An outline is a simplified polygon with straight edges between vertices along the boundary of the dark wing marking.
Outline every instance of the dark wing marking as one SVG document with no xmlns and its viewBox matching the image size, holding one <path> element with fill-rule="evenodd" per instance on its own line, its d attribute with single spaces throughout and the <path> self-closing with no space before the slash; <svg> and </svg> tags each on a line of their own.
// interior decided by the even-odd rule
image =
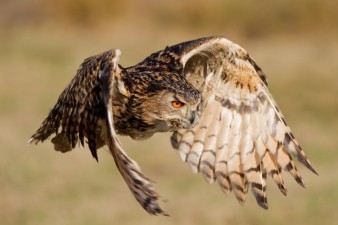
<svg viewBox="0 0 338 225">
<path fill-rule="evenodd" d="M 285 121 L 283 116 L 268 90 L 266 77 L 262 71 L 243 48 L 222 37 L 210 37 L 180 44 L 164 49 L 172 55 L 175 55 L 182 65 L 185 78 L 200 91 L 202 96 L 202 101 L 199 114 L 200 118 L 199 124 L 192 129 L 175 131 L 171 139 L 174 148 L 178 150 L 182 159 L 188 162 L 193 172 L 201 172 L 208 183 L 212 183 L 217 180 L 222 190 L 226 193 L 233 191 L 239 202 L 243 204 L 250 185 L 258 203 L 262 208 L 267 208 L 266 187 L 266 174 L 270 174 L 283 194 L 287 192 L 282 179 L 281 168 L 289 171 L 298 183 L 303 186 L 303 181 L 296 168 L 291 156 L 295 155 L 297 159 L 313 172 L 316 173 Z"/>
</svg>

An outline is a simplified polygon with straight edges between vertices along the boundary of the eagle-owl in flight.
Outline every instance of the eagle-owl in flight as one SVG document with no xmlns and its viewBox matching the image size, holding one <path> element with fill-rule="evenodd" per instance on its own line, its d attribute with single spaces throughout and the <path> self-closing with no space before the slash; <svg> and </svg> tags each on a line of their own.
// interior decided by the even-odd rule
<svg viewBox="0 0 338 225">
<path fill-rule="evenodd" d="M 138 164 L 127 155 L 118 139 L 117 134 L 126 135 L 139 140 L 151 137 L 156 132 L 172 132 L 171 143 L 174 149 L 178 150 L 181 159 L 188 163 L 194 173 L 200 172 L 208 183 L 217 182 L 224 193 L 233 191 L 238 201 L 243 204 L 250 186 L 252 192 L 260 206 L 267 209 L 266 182 L 268 173 L 283 194 L 287 192 L 283 182 L 282 169 L 288 171 L 300 185 L 304 186 L 302 179 L 297 170 L 292 157 L 294 156 L 311 171 L 316 173 L 285 121 L 283 115 L 268 90 L 266 75 L 243 48 L 223 37 L 208 37 L 173 45 L 152 54 L 137 65 L 125 68 L 118 64 L 120 50 L 110 50 L 103 53 L 86 59 L 80 66 L 76 75 L 59 97 L 56 104 L 29 142 L 34 143 L 42 142 L 54 134 L 51 140 L 56 151 L 66 152 L 72 150 L 80 140 L 82 147 L 87 142 L 92 155 L 97 160 L 97 149 L 107 145 L 121 174 L 135 198 L 148 213 L 155 215 L 161 214 L 167 215 L 159 205 L 160 198 L 149 179 L 142 173 Z"/>
</svg>

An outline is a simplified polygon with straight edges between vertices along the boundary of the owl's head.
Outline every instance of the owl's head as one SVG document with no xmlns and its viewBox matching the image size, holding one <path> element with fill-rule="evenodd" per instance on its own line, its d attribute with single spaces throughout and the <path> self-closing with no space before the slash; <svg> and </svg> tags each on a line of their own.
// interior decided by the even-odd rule
<svg viewBox="0 0 338 225">
<path fill-rule="evenodd" d="M 187 81 L 181 70 L 171 67 L 166 66 L 163 62 L 151 61 L 144 66 L 142 63 L 134 67 L 128 68 L 123 81 L 124 86 L 128 93 L 128 107 L 132 116 L 136 118 L 135 122 L 139 124 L 132 125 L 141 133 L 149 133 L 173 131 L 184 128 L 189 128 L 195 125 L 198 120 L 198 108 L 201 102 L 201 94 L 196 88 Z"/>
<path fill-rule="evenodd" d="M 149 125 L 150 132 L 159 132 L 174 131 L 183 128 L 189 128 L 193 126 L 197 123 L 198 119 L 197 111 L 201 101 L 201 97 L 199 92 L 191 86 L 187 86 L 183 89 L 181 88 L 163 87 L 153 92 L 148 90 L 142 97 L 138 98 L 138 103 L 134 111 L 134 115 L 137 115 L 138 119 Z"/>
<path fill-rule="evenodd" d="M 197 122 L 198 119 L 197 112 L 201 99 L 200 95 L 195 89 L 185 92 L 180 92 L 176 91 L 170 90 L 164 90 L 160 92 L 155 96 L 151 99 L 149 99 L 149 103 L 151 104 L 151 108 L 149 105 L 149 110 L 147 113 L 151 120 L 156 121 L 158 129 L 169 130 L 173 131 L 182 128 L 188 128 L 194 126 Z"/>
</svg>

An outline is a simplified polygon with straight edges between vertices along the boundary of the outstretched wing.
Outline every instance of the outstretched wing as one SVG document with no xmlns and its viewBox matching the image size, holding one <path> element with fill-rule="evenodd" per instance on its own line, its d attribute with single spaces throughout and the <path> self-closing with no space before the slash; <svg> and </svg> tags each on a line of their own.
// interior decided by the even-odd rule
<svg viewBox="0 0 338 225">
<path fill-rule="evenodd" d="M 64 152 L 69 151 L 76 146 L 79 139 L 83 146 L 85 138 L 87 138 L 89 147 L 94 158 L 97 160 L 97 155 L 96 150 L 106 144 L 114 158 L 115 163 L 125 181 L 136 199 L 147 212 L 154 215 L 160 214 L 167 215 L 159 206 L 159 196 L 154 189 L 150 180 L 142 173 L 140 168 L 137 163 L 128 156 L 123 149 L 117 137 L 114 127 L 112 106 L 114 97 L 116 90 L 114 82 L 122 72 L 117 63 L 120 54 L 120 50 L 111 50 L 86 59 L 81 65 L 72 81 L 62 93 L 59 98 L 56 104 L 38 130 L 32 136 L 28 143 L 35 143 L 42 142 L 55 133 L 57 135 L 52 139 L 55 149 Z"/>
<path fill-rule="evenodd" d="M 171 139 L 173 147 L 178 150 L 182 159 L 189 164 L 193 172 L 201 172 L 208 183 L 212 183 L 217 180 L 222 190 L 226 193 L 233 191 L 239 202 L 243 204 L 250 185 L 253 193 L 259 205 L 267 209 L 266 184 L 267 175 L 269 173 L 283 194 L 287 195 L 280 169 L 287 169 L 300 185 L 304 186 L 302 179 L 297 170 L 291 155 L 293 155 L 310 170 L 316 173 L 285 121 L 283 116 L 268 90 L 266 77 L 262 71 L 243 48 L 222 37 L 212 37 L 184 43 L 166 48 L 167 52 L 178 57 L 183 67 L 184 77 L 202 93 L 202 100 L 199 113 L 200 119 L 198 125 L 190 129 L 180 130 L 174 133 Z"/>
</svg>

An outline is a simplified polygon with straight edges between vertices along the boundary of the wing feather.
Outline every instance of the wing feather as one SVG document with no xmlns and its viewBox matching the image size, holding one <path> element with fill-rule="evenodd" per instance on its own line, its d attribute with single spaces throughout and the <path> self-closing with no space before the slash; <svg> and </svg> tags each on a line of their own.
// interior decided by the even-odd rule
<svg viewBox="0 0 338 225">
<path fill-rule="evenodd" d="M 241 135 L 241 131 L 240 129 L 242 121 L 242 117 L 237 113 L 233 113 L 233 118 L 232 122 L 230 126 L 229 135 L 231 138 L 228 145 L 227 154 L 228 161 L 227 166 L 228 173 L 230 180 L 231 185 L 235 195 L 239 202 L 242 203 L 244 202 L 244 176 L 243 171 L 241 165 L 240 156 L 241 158 L 241 153 L 239 150 Z"/>
<path fill-rule="evenodd" d="M 230 179 L 228 175 L 227 168 L 228 159 L 227 156 L 227 146 L 229 145 L 230 133 L 230 128 L 232 120 L 233 119 L 230 110 L 222 110 L 222 112 L 220 116 L 220 123 L 222 123 L 219 134 L 218 135 L 217 142 L 215 167 L 215 171 L 217 179 L 221 188 L 224 193 L 228 193 L 232 190 L 230 182 Z"/>
<path fill-rule="evenodd" d="M 84 138 L 87 137 L 89 147 L 94 158 L 98 160 L 96 150 L 102 146 L 103 141 L 98 134 L 101 128 L 99 124 L 100 119 L 104 118 L 104 108 L 102 96 L 102 90 L 98 75 L 103 68 L 103 66 L 110 62 L 115 56 L 114 51 L 110 50 L 98 55 L 85 59 L 78 69 L 77 73 L 70 83 L 61 94 L 58 99 L 56 104 L 50 112 L 38 130 L 34 133 L 29 141 L 31 143 L 43 142 L 54 133 L 57 135 L 51 140 L 54 145 L 55 150 L 64 152 L 69 151 L 76 146 L 79 138 L 81 144 L 84 145 Z M 98 139 L 100 143 L 95 142 Z"/>
<path fill-rule="evenodd" d="M 194 139 L 192 145 L 191 150 L 188 155 L 187 161 L 189 164 L 193 172 L 196 173 L 200 171 L 200 168 L 201 156 L 205 146 L 205 140 L 207 137 L 207 133 L 209 125 L 213 118 L 212 115 L 203 117 L 199 123 L 198 129 L 195 130 Z M 208 103 L 209 102 L 205 103 L 208 104 Z"/>
<path fill-rule="evenodd" d="M 302 179 L 296 168 L 292 155 L 313 172 L 316 173 L 285 121 L 284 117 L 267 88 L 267 79 L 263 72 L 243 48 L 222 37 L 210 37 L 180 44 L 166 49 L 177 55 L 183 68 L 187 80 L 201 92 L 203 106 L 198 125 L 189 130 L 189 136 L 184 129 L 173 133 L 172 141 L 173 147 L 188 158 L 187 162 L 192 163 L 193 172 L 201 172 L 208 183 L 212 183 L 216 179 L 226 194 L 232 190 L 240 203 L 244 203 L 249 184 L 258 204 L 267 210 L 266 179 L 269 173 L 282 193 L 286 195 L 286 189 L 284 185 L 281 169 L 288 171 L 300 185 L 304 186 Z"/>
<path fill-rule="evenodd" d="M 215 150 L 217 147 L 217 137 L 219 132 L 220 126 L 220 115 L 219 118 L 215 119 L 212 120 L 209 125 L 207 130 L 205 143 L 203 151 L 201 157 L 200 170 L 204 177 L 206 181 L 210 184 L 214 182 L 216 178 L 215 170 L 215 166 L 216 154 Z M 221 111 L 221 107 L 217 106 L 215 108 L 215 115 L 219 115 Z"/>
</svg>

